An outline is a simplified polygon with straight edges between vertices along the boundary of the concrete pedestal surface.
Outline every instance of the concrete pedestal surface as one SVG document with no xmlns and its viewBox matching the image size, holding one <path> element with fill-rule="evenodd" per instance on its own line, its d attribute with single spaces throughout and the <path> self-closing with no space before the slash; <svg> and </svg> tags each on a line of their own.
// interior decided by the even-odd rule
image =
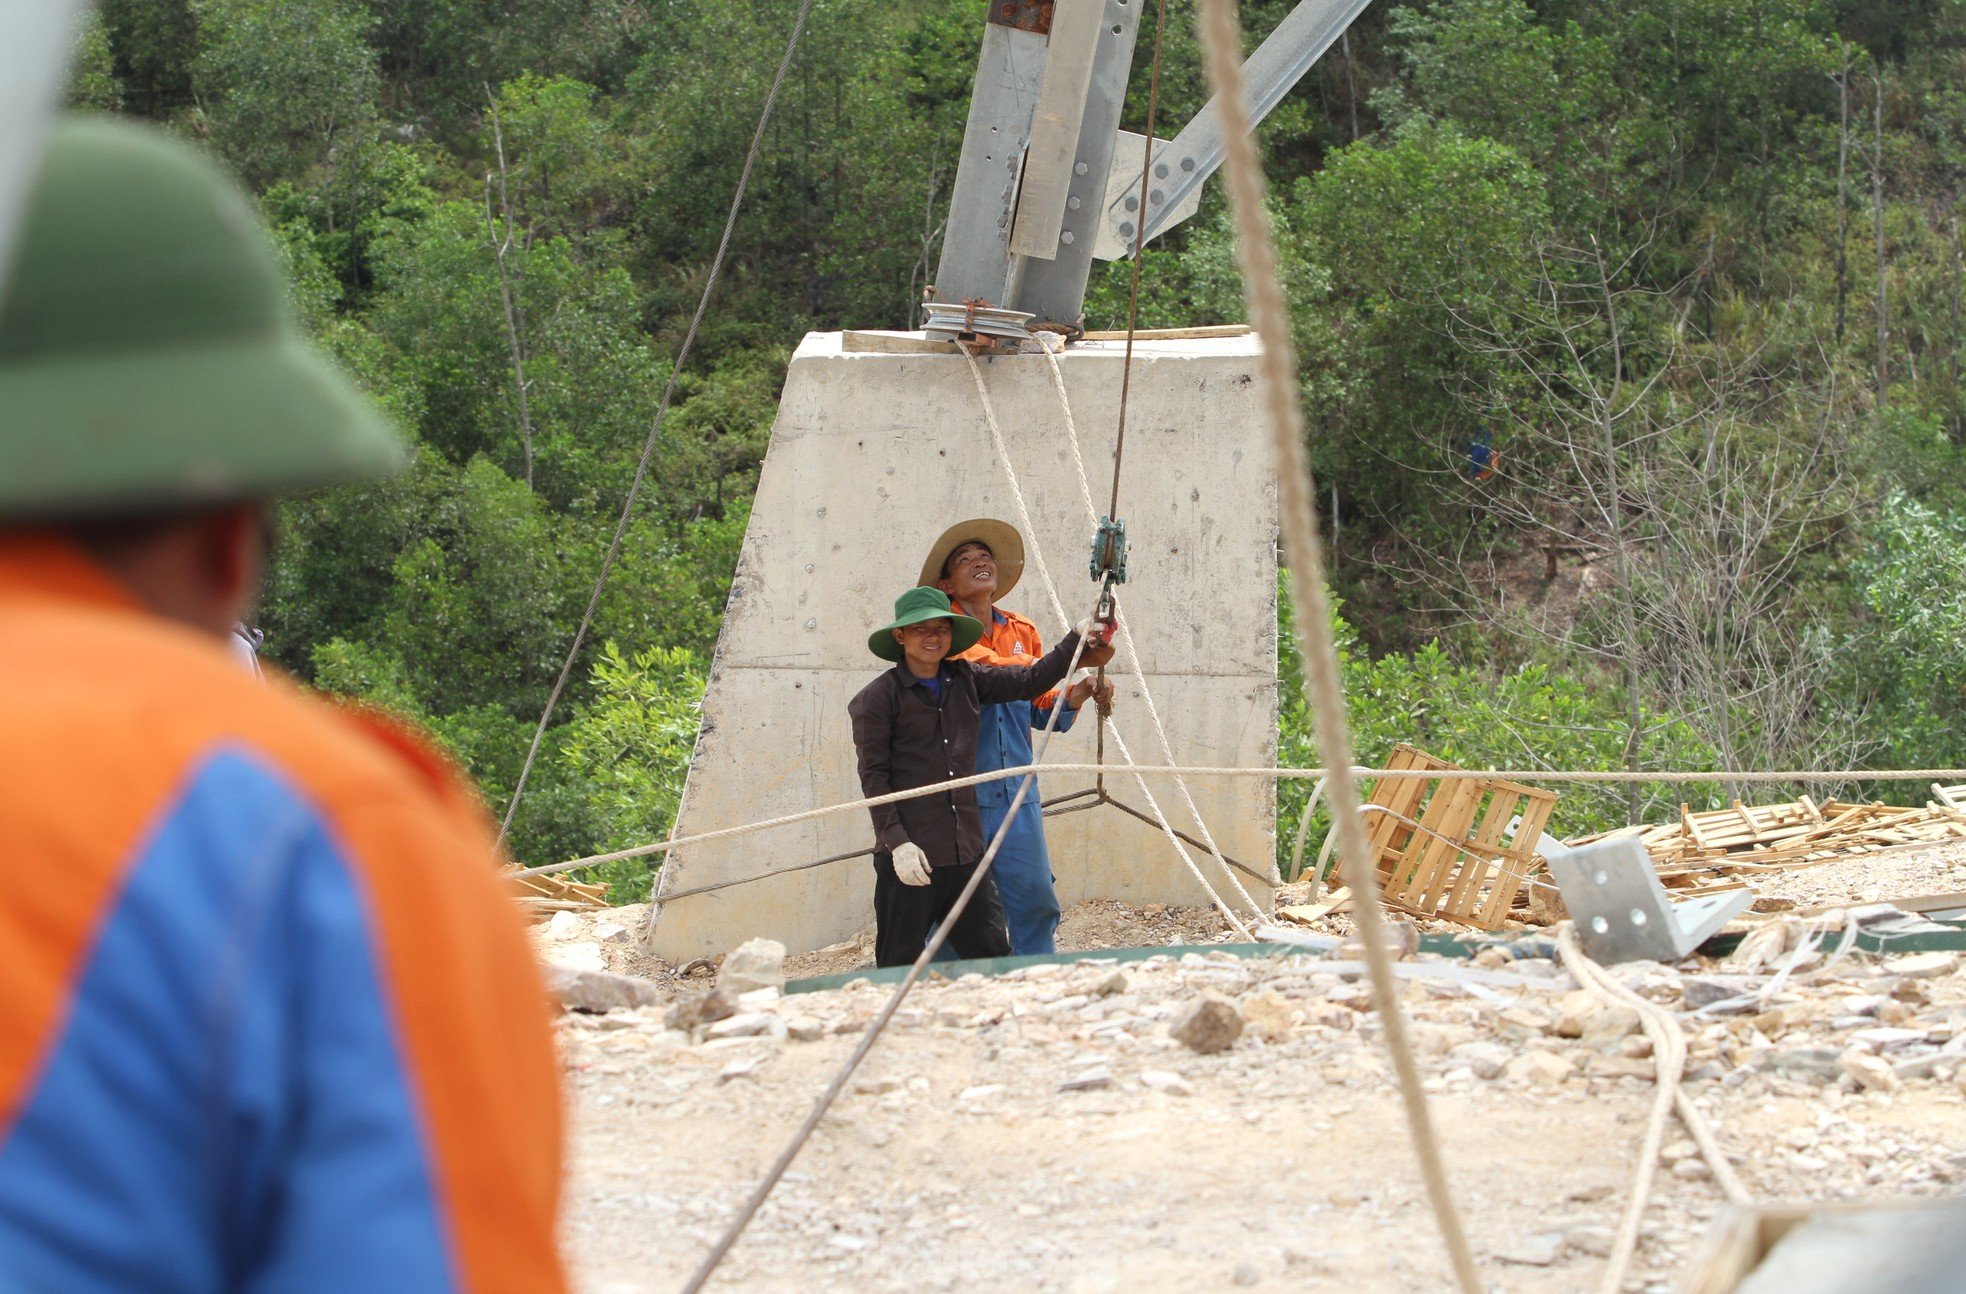
<svg viewBox="0 0 1966 1294">
<path fill-rule="evenodd" d="M 846 703 L 886 665 L 865 646 L 946 525 L 988 515 L 1022 526 L 966 360 L 959 354 L 847 353 L 839 333 L 809 334 L 792 359 L 707 686 L 703 722 L 680 808 L 677 834 L 689 835 L 861 798 Z M 1162 763 L 1135 671 L 1144 669 L 1178 764 L 1272 766 L 1276 749 L 1276 498 L 1261 401 L 1255 337 L 1136 341 L 1119 504 L 1132 547 L 1121 601 L 1143 660 L 1117 659 L 1117 727 L 1139 762 Z M 721 953 L 756 935 L 780 940 L 796 953 L 847 939 L 872 922 L 872 862 L 863 858 L 663 903 L 666 894 L 871 846 L 871 818 L 860 809 L 672 852 L 659 878 L 653 950 L 672 961 Z M 985 383 L 1032 520 L 1024 577 L 1003 604 L 1036 622 L 1048 647 L 1065 633 L 1043 589 L 1041 554 L 1072 620 L 1091 613 L 1097 590 L 1086 569 L 1093 525 L 1071 463 L 1063 409 L 1045 356 L 1025 353 L 982 360 Z M 1206 896 L 1159 830 L 1107 806 L 1048 819 L 1047 833 L 1060 899 L 1206 904 Z M 1124 345 L 1096 341 L 1073 346 L 1060 359 L 1097 508 L 1108 505 Z M 1223 851 L 1265 872 L 1273 856 L 1273 791 L 1266 779 L 1192 781 L 1195 803 Z M 1052 740 L 1050 761 L 1093 761 L 1095 717 L 1089 708 L 1073 731 Z M 1202 837 L 1169 778 L 1148 781 L 1176 829 Z M 1091 775 L 1053 774 L 1037 784 L 1047 799 L 1091 786 Z M 1135 780 L 1117 772 L 1106 779 L 1118 799 L 1148 810 Z M 1223 896 L 1237 901 L 1220 868 L 1201 851 L 1191 851 Z M 1266 901 L 1269 888 L 1243 876 L 1255 899 Z"/>
</svg>

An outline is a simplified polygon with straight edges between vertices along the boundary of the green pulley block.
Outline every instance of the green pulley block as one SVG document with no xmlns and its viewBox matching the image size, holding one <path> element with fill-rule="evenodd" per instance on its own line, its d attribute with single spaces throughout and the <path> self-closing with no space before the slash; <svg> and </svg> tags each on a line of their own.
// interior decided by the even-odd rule
<svg viewBox="0 0 1966 1294">
<path fill-rule="evenodd" d="M 1091 577 L 1095 582 L 1110 579 L 1112 583 L 1125 583 L 1127 578 L 1126 567 L 1127 540 L 1124 521 L 1102 516 L 1092 544 L 1089 568 Z"/>
</svg>

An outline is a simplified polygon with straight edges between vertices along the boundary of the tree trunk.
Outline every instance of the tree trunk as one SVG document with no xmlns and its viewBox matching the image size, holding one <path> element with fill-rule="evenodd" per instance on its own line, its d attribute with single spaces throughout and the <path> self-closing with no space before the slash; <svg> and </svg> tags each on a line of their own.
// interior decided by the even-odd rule
<svg viewBox="0 0 1966 1294">
<path fill-rule="evenodd" d="M 1966 265 L 1962 265 L 1962 251 L 1958 218 L 1955 213 L 1949 221 L 1952 244 L 1952 274 L 1947 337 L 1948 363 L 1948 414 L 1950 439 L 1955 447 L 1966 446 L 1966 418 L 1962 417 L 1960 393 L 1961 369 L 1960 312 L 1962 291 L 1962 277 L 1966 277 Z"/>
<path fill-rule="evenodd" d="M 534 488 L 534 440 L 528 400 L 529 383 L 524 372 L 523 311 L 515 298 L 514 283 L 518 276 L 508 264 L 507 258 L 513 244 L 514 224 L 509 195 L 507 167 L 502 142 L 502 127 L 494 104 L 491 113 L 497 165 L 498 213 L 503 218 L 502 235 L 494 211 L 492 191 L 493 175 L 488 172 L 486 177 L 485 211 L 487 228 L 494 250 L 510 356 L 513 369 L 516 401 L 522 447 L 524 478 L 528 491 Z"/>
<path fill-rule="evenodd" d="M 1350 140 L 1355 143 L 1359 137 L 1358 102 L 1353 60 L 1349 40 L 1349 28 L 1341 36 L 1341 48 L 1345 64 L 1350 117 Z"/>
<path fill-rule="evenodd" d="M 1877 404 L 1880 410 L 1887 406 L 1889 381 L 1887 293 L 1882 164 L 1882 81 L 1880 72 L 1874 79 L 1874 136 L 1872 158 L 1872 179 L 1877 281 L 1876 290 L 1877 362 L 1876 371 Z"/>
<path fill-rule="evenodd" d="M 1849 146 L 1849 89 L 1850 55 L 1846 46 L 1842 68 L 1837 79 L 1840 102 L 1840 121 L 1838 146 L 1837 201 L 1838 228 L 1835 261 L 1835 337 L 1840 347 L 1845 335 L 1848 286 L 1847 267 L 1847 249 L 1849 217 L 1847 196 L 1847 169 Z"/>
</svg>

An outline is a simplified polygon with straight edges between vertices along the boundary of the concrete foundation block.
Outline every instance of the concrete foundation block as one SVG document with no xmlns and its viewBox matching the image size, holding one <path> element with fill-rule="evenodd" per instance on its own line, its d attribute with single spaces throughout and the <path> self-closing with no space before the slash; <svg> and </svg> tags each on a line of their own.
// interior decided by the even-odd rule
<svg viewBox="0 0 1966 1294">
<path fill-rule="evenodd" d="M 885 666 L 865 646 L 943 527 L 968 516 L 995 516 L 1022 526 L 964 357 L 846 352 L 837 333 L 808 335 L 792 360 L 719 640 L 677 828 L 684 836 L 860 798 L 846 702 Z M 1276 495 L 1262 409 L 1255 337 L 1137 342 L 1119 499 L 1132 547 L 1122 598 L 1177 764 L 1271 766 L 1276 756 Z M 863 858 L 667 903 L 663 895 L 870 846 L 873 828 L 864 809 L 682 849 L 669 855 L 658 884 L 652 948 L 672 962 L 726 951 L 752 937 L 775 938 L 796 954 L 848 938 L 872 922 L 872 864 Z M 1073 621 L 1091 611 L 1097 590 L 1086 569 L 1093 528 L 1069 453 L 1063 409 L 1045 356 L 1030 353 L 982 360 L 986 385 L 1033 522 L 1023 579 L 1003 604 L 1035 621 L 1049 646 L 1066 631 L 1043 591 L 1042 556 Z M 1047 833 L 1061 900 L 1202 903 L 1208 899 L 1159 831 L 1106 806 L 1049 819 Z M 1096 507 L 1108 504 L 1123 355 L 1121 343 L 1082 343 L 1060 358 Z M 1272 787 L 1263 778 L 1191 780 L 1195 801 L 1222 850 L 1261 871 L 1270 868 L 1274 832 Z M 1121 653 L 1116 724 L 1141 764 L 1162 763 L 1132 662 Z M 1093 715 L 1052 742 L 1051 761 L 1092 761 L 1095 747 Z M 1148 782 L 1176 829 L 1202 836 L 1169 778 Z M 1090 787 L 1091 775 L 1054 774 L 1039 781 L 1046 798 Z M 1112 772 L 1108 788 L 1135 808 L 1148 808 L 1132 777 Z M 1211 882 L 1234 901 L 1219 868 L 1196 852 Z M 1243 877 L 1260 902 L 1268 888 Z"/>
</svg>

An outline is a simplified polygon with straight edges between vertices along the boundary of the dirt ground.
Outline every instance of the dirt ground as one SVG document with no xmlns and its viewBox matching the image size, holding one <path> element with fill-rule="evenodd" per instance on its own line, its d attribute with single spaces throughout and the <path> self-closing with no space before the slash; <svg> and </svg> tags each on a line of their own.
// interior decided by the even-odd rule
<svg viewBox="0 0 1966 1294">
<path fill-rule="evenodd" d="M 921 985 L 710 1286 L 749 1291 L 1191 1291 L 1247 1287 L 1392 1292 L 1450 1288 L 1371 1013 L 1355 975 L 1311 956 L 1241 959 L 1222 953 L 1114 965 L 1091 963 Z M 1768 987 L 1768 975 L 1710 962 L 1626 968 L 1626 981 L 1679 1011 L 1692 1046 L 1688 1086 L 1758 1200 L 1860 1199 L 1955 1192 L 1966 1171 L 1966 1098 L 1953 1078 L 1966 1059 L 1966 969 L 1943 953 L 1912 961 L 1853 955 L 1827 966 L 1811 956 L 1764 1001 L 1739 1014 L 1693 1015 L 1715 992 Z M 746 1003 L 738 1016 L 694 1033 L 664 1028 L 661 1009 L 563 1017 L 562 1046 L 573 1126 L 564 1245 L 581 1290 L 594 1294 L 678 1288 L 844 1058 L 889 991 L 867 985 Z M 1460 1205 L 1490 1288 L 1527 1294 L 1592 1288 L 1622 1208 L 1654 1090 L 1647 1045 L 1630 1020 L 1595 1009 L 1553 963 L 1525 960 L 1473 988 L 1447 981 L 1408 985 L 1407 1006 Z M 1709 1174 L 1673 1127 L 1630 1289 L 1667 1294 L 1722 1202 Z M 1966 889 L 1966 848 L 1799 871 L 1777 879 L 1800 906 Z M 1082 947 L 1206 942 L 1222 933 L 1212 913 L 1084 904 L 1069 913 L 1060 943 Z M 1169 1026 L 1208 990 L 1234 1001 L 1249 1025 L 1229 1050 L 1201 1056 L 1173 1038 Z M 634 925 L 634 911 L 617 909 L 572 938 L 623 970 L 646 955 L 594 931 Z M 867 952 L 856 941 L 788 962 L 793 976 L 853 968 Z M 643 963 L 671 999 L 709 988 L 707 970 L 681 981 Z"/>
</svg>

